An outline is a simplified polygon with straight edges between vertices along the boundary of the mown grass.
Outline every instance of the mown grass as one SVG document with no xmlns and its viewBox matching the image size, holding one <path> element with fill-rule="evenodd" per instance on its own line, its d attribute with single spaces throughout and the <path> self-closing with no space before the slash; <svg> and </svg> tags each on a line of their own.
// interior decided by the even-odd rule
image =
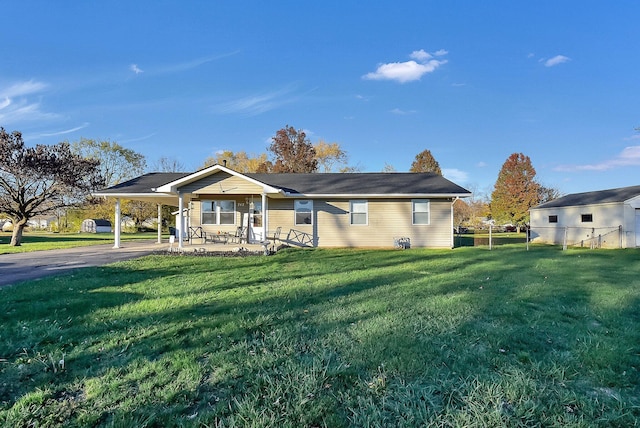
<svg viewBox="0 0 640 428">
<path fill-rule="evenodd" d="M 153 256 L 0 289 L 0 423 L 6 426 L 111 426 L 293 427 L 534 426 L 638 426 L 640 419 L 640 269 L 638 250 L 561 251 L 553 247 L 533 247 L 530 252 L 508 246 L 496 249 L 462 248 L 451 251 L 418 250 L 396 251 L 334 250 L 283 251 L 272 257 L 221 258 Z"/>
<path fill-rule="evenodd" d="M 11 233 L 7 232 L 0 232 L 0 254 L 5 254 L 26 252 L 70 248 L 84 246 L 114 243 L 114 234 L 71 233 L 55 233 L 33 232 L 26 232 L 23 236 L 22 242 L 20 246 L 13 247 L 8 245 L 11 239 Z M 121 234 L 121 241 L 144 240 L 152 240 L 157 239 L 157 232 L 145 232 L 143 233 Z"/>
</svg>

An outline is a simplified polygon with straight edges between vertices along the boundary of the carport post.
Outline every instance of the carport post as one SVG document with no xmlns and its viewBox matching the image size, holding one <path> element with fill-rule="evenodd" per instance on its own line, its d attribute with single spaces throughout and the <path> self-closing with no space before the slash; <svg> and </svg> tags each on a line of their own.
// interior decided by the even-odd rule
<svg viewBox="0 0 640 428">
<path fill-rule="evenodd" d="M 114 244 L 113 248 L 117 249 L 120 248 L 121 221 L 120 217 L 121 213 L 120 198 L 116 198 L 115 211 L 115 216 L 114 239 Z"/>
<path fill-rule="evenodd" d="M 162 220 L 162 216 L 161 212 L 162 206 L 161 204 L 157 204 L 157 243 L 161 245 L 161 238 Z"/>
<path fill-rule="evenodd" d="M 178 212 L 179 210 L 176 227 L 178 235 L 178 248 L 181 249 L 183 248 L 183 232 L 184 222 L 183 218 L 184 204 L 184 195 L 181 193 L 179 193 L 179 201 Z"/>
</svg>

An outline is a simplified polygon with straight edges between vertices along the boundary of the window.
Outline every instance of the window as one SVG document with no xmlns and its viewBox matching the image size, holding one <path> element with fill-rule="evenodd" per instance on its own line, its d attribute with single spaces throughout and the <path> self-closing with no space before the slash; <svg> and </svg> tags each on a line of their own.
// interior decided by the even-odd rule
<svg viewBox="0 0 640 428">
<path fill-rule="evenodd" d="M 235 201 L 225 200 L 220 201 L 201 201 L 201 220 L 202 224 L 225 225 L 235 225 Z"/>
<path fill-rule="evenodd" d="M 364 200 L 351 200 L 350 203 L 350 225 L 368 225 L 368 201 Z"/>
<path fill-rule="evenodd" d="M 312 224 L 313 212 L 313 200 L 294 200 L 295 221 L 295 225 L 308 225 Z"/>
<path fill-rule="evenodd" d="M 427 199 L 416 199 L 412 201 L 412 221 L 414 225 L 428 225 L 430 222 L 430 201 Z"/>
<path fill-rule="evenodd" d="M 582 214 L 581 216 L 581 220 L 583 223 L 586 222 L 592 222 L 593 220 L 593 215 L 591 214 Z"/>
<path fill-rule="evenodd" d="M 557 223 L 558 221 L 558 216 L 556 215 L 549 215 L 548 220 L 549 223 Z"/>
</svg>

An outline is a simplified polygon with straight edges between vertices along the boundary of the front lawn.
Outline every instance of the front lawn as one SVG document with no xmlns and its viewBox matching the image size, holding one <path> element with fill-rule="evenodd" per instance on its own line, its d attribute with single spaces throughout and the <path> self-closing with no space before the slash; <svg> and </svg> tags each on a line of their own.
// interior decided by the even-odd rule
<svg viewBox="0 0 640 428">
<path fill-rule="evenodd" d="M 500 426 L 638 426 L 640 417 L 640 267 L 638 250 L 568 250 L 535 246 L 528 252 L 517 246 L 505 246 L 489 251 L 485 248 L 461 248 L 454 250 L 287 250 L 271 257 L 224 258 L 153 256 L 0 289 L 0 426 L 75 426 L 329 427 Z"/>
</svg>

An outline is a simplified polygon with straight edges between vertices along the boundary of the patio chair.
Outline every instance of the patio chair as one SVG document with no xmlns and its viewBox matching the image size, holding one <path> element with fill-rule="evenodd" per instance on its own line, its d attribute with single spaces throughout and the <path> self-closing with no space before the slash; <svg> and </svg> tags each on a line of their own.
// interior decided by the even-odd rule
<svg viewBox="0 0 640 428">
<path fill-rule="evenodd" d="M 237 227 L 235 234 L 231 237 L 231 241 L 234 243 L 246 243 L 247 241 L 247 232 L 248 228 L 246 227 Z"/>
</svg>

